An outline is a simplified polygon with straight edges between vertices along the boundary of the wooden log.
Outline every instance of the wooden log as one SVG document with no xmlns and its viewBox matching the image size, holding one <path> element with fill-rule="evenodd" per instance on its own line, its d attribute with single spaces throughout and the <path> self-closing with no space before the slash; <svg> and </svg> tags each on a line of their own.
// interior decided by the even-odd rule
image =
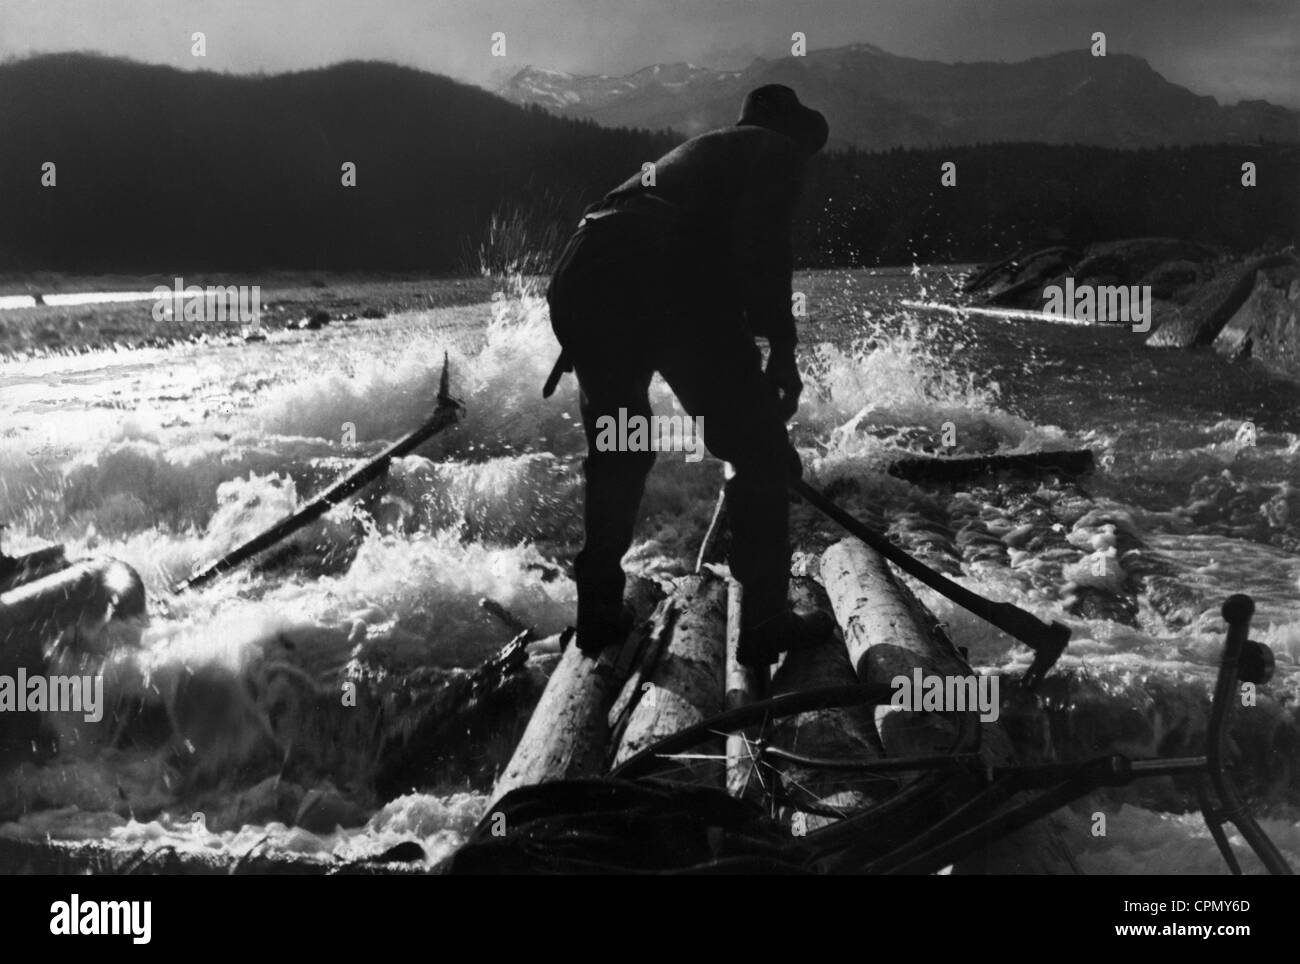
<svg viewBox="0 0 1300 964">
<path fill-rule="evenodd" d="M 532 656 L 561 655 L 567 645 L 566 633 L 560 633 L 532 641 L 527 644 L 528 653 Z"/>
<path fill-rule="evenodd" d="M 820 492 L 801 479 L 790 479 L 791 489 L 866 545 L 927 586 L 1035 650 L 1036 656 L 1026 679 L 1031 689 L 1055 662 L 1067 644 L 1071 634 L 1070 628 L 1057 621 L 1047 624 L 1030 612 L 1008 602 L 995 602 L 968 590 L 920 562 L 881 534 L 864 525 Z"/>
<path fill-rule="evenodd" d="M 132 567 L 117 560 L 105 558 L 83 560 L 18 586 L 0 594 L 0 666 L 25 666 L 30 669 L 42 663 L 44 647 L 74 625 L 78 628 L 78 645 L 84 650 L 97 651 L 109 645 L 106 631 L 111 622 L 130 619 L 143 621 L 146 607 L 144 585 Z"/>
<path fill-rule="evenodd" d="M 1271 255 L 1219 268 L 1215 276 L 1200 286 L 1193 298 L 1184 305 L 1178 307 L 1147 337 L 1146 346 L 1158 348 L 1171 347 L 1184 348 L 1199 345 L 1210 345 L 1251 295 L 1259 271 L 1288 264 L 1295 264 L 1294 256 L 1284 253 Z"/>
<path fill-rule="evenodd" d="M 609 646 L 594 660 L 582 653 L 576 645 L 567 645 L 558 662 L 507 767 L 498 780 L 492 794 L 494 802 L 516 787 L 598 774 L 605 770 L 610 739 L 609 711 L 647 640 L 648 629 L 642 624 L 663 593 L 650 580 L 636 580 L 625 597 L 636 615 L 637 625 L 622 646 Z"/>
<path fill-rule="evenodd" d="M 636 654 L 630 671 L 609 713 L 608 720 L 610 731 L 608 762 L 612 765 L 612 760 L 646 684 L 663 654 L 677 615 L 677 607 L 672 599 L 664 599 L 660 604 L 651 619 L 651 624 L 644 643 Z"/>
<path fill-rule="evenodd" d="M 1284 269 L 1262 270 L 1257 273 L 1255 287 L 1248 299 L 1231 318 L 1219 333 L 1214 342 L 1216 352 L 1233 357 L 1248 357 L 1294 375 L 1300 375 L 1300 322 L 1297 318 L 1296 286 L 1300 281 L 1300 266 L 1294 260 Z"/>
<path fill-rule="evenodd" d="M 1028 252 L 1027 247 L 1021 247 L 1008 257 L 996 262 L 981 266 L 973 271 L 962 286 L 962 291 L 968 293 L 987 286 L 998 272 L 1008 272 L 1022 256 Z"/>
<path fill-rule="evenodd" d="M 821 559 L 821 575 L 844 637 L 852 665 L 862 682 L 888 686 L 898 676 L 910 676 L 918 667 L 924 675 L 969 676 L 974 672 L 925 608 L 893 575 L 882 557 L 859 540 L 850 537 L 828 548 Z M 984 871 L 995 865 L 1003 872 L 1053 873 L 1067 872 L 1073 865 L 1056 829 L 1042 822 L 1003 839 L 988 850 L 963 862 L 958 871 Z M 938 714 L 883 707 L 877 709 L 876 724 L 883 746 L 891 756 L 925 755 L 959 749 L 970 751 L 969 741 L 954 747 L 959 728 Z M 995 720 L 978 725 L 978 752 L 991 767 L 1016 764 L 1018 757 L 1007 734 Z"/>
<path fill-rule="evenodd" d="M 870 707 L 856 706 L 815 710 L 785 718 L 774 727 L 769 739 L 776 746 L 808 756 L 837 759 L 877 759 L 884 754 Z M 857 680 L 841 636 L 837 632 L 811 645 L 790 650 L 773 676 L 769 695 L 775 697 L 814 688 L 852 686 Z M 828 773 L 786 762 L 779 767 L 795 799 L 815 799 L 824 808 L 852 811 L 870 804 L 870 795 L 861 788 L 849 789 L 842 773 Z M 798 577 L 791 580 L 791 603 L 798 610 L 819 609 L 828 611 L 832 608 L 825 590 L 812 578 Z M 832 819 L 808 813 L 799 824 L 799 832 L 811 832 Z"/>
<path fill-rule="evenodd" d="M 610 707 L 623 681 L 615 675 L 622 647 L 609 646 L 594 660 L 586 655 L 575 645 L 569 645 L 561 657 L 507 767 L 495 785 L 492 796 L 494 803 L 516 787 L 598 774 L 603 769 L 609 735 L 607 716 Z"/>
<path fill-rule="evenodd" d="M 955 649 L 936 645 L 926 632 L 916 612 L 900 592 L 900 587 L 881 556 L 858 539 L 849 537 L 826 549 L 821 562 L 821 577 L 837 619 L 841 626 L 851 662 L 860 680 L 869 685 L 889 685 L 895 676 L 910 674 L 913 668 L 919 666 L 928 673 L 953 673 L 963 671 L 964 664 Z"/>
<path fill-rule="evenodd" d="M 865 684 L 889 686 L 899 677 L 911 679 L 918 668 L 923 676 L 971 676 L 973 671 L 935 622 L 934 618 L 894 576 L 882 556 L 858 540 L 850 537 L 828 548 L 822 558 L 821 575 L 843 634 L 848 655 L 859 679 Z M 884 748 L 893 756 L 927 755 L 952 750 L 960 733 L 950 718 L 929 712 L 877 707 L 876 724 Z M 1007 764 L 1014 759 L 1010 743 L 1000 729 L 986 727 L 979 744 L 991 764 Z"/>
<path fill-rule="evenodd" d="M 29 582 L 65 568 L 69 565 L 62 544 L 47 547 L 16 557 L 9 557 L 0 550 L 0 594 Z"/>
<path fill-rule="evenodd" d="M 663 738 L 720 712 L 723 705 L 726 639 L 726 582 L 710 573 L 681 578 L 672 598 L 677 611 L 666 650 L 646 682 L 642 684 L 640 696 L 614 758 L 615 766 Z M 701 781 L 722 784 L 722 767 L 701 766 Z M 720 740 L 715 752 L 720 756 L 725 749 Z"/>
</svg>

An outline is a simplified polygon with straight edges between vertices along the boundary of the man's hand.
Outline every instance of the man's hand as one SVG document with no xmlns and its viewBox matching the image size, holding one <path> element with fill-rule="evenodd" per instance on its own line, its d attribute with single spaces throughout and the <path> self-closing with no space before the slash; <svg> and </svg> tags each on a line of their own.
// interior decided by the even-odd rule
<svg viewBox="0 0 1300 964">
<path fill-rule="evenodd" d="M 779 400 L 779 409 L 782 419 L 787 421 L 797 412 L 800 396 L 803 386 L 795 360 L 794 346 L 772 346 L 765 371 L 766 377 L 777 392 Z"/>
</svg>

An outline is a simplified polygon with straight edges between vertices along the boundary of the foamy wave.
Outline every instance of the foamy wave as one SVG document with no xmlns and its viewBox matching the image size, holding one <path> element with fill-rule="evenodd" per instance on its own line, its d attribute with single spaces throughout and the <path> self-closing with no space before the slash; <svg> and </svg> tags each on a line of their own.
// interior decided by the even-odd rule
<svg viewBox="0 0 1300 964">
<path fill-rule="evenodd" d="M 978 383 L 972 373 L 962 374 L 933 345 L 925 327 L 910 315 L 872 324 L 872 330 L 843 346 L 823 342 L 808 349 L 804 363 L 806 386 L 800 413 L 800 436 L 822 446 L 828 457 L 878 459 L 886 449 L 936 451 L 947 444 L 945 433 L 954 441 L 947 454 L 1033 451 L 1062 446 L 1066 436 L 1058 428 L 1038 426 L 999 408 L 1000 389 L 996 382 Z"/>
</svg>

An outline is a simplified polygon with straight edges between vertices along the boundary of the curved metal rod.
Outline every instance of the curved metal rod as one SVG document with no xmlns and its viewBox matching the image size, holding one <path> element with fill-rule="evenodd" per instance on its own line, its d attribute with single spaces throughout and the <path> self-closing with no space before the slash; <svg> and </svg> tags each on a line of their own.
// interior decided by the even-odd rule
<svg viewBox="0 0 1300 964">
<path fill-rule="evenodd" d="M 813 757 L 797 753 L 778 747 L 767 747 L 764 751 L 765 756 L 780 761 L 823 770 L 858 772 L 870 774 L 904 772 L 937 769 L 981 763 L 981 756 L 972 753 L 917 757 L 879 758 L 867 760 L 847 760 Z"/>
<path fill-rule="evenodd" d="M 710 735 L 738 730 L 762 721 L 765 716 L 780 716 L 820 709 L 871 704 L 888 704 L 893 695 L 892 687 L 880 685 L 853 685 L 815 688 L 755 702 L 718 714 L 666 737 L 634 755 L 610 771 L 609 776 L 628 779 L 635 778 L 641 770 L 664 754 L 673 753 L 691 746 Z"/>
<path fill-rule="evenodd" d="M 1234 824 L 1270 873 L 1278 875 L 1293 875 L 1293 870 L 1277 848 L 1254 819 L 1225 770 L 1224 763 L 1227 732 L 1239 684 L 1239 660 L 1247 641 L 1255 604 L 1248 595 L 1237 594 L 1230 597 L 1222 606 L 1222 615 L 1228 626 L 1224 650 L 1215 689 L 1208 733 L 1206 754 L 1209 777 L 1221 804 L 1214 817 L 1219 821 L 1228 820 Z"/>
</svg>

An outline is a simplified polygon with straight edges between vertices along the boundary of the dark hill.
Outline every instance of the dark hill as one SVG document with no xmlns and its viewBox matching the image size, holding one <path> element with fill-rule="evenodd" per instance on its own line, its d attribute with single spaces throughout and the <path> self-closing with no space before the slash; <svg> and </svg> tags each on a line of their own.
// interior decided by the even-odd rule
<svg viewBox="0 0 1300 964">
<path fill-rule="evenodd" d="M 560 117 L 433 74 L 387 64 L 355 62 L 278 76 L 241 76 L 185 71 L 82 54 L 60 54 L 0 64 L 0 271 L 173 273 L 289 269 L 450 273 L 462 269 L 491 230 L 543 255 L 566 233 L 582 207 L 676 143 L 675 134 L 600 127 L 594 120 Z M 1300 149 L 1286 145 L 1203 145 L 1132 150 L 1032 143 L 981 146 L 831 152 L 812 164 L 796 231 L 796 257 L 805 266 L 986 259 L 1025 245 L 1082 244 L 1122 237 L 1169 236 L 1241 248 L 1295 239 Z M 958 165 L 957 188 L 940 187 L 940 167 L 949 160 Z M 666 83 L 687 83 L 699 68 L 658 72 Z M 1258 164 L 1258 188 L 1241 186 L 1241 164 Z M 57 188 L 41 187 L 41 164 L 57 163 Z M 341 186 L 341 165 L 357 164 L 357 187 Z"/>
<path fill-rule="evenodd" d="M 588 201 L 671 144 L 663 135 L 602 129 L 589 122 L 556 118 L 440 76 L 388 64 L 349 62 L 318 70 L 267 77 L 188 72 L 89 55 L 63 53 L 0 65 L 0 252 L 7 268 L 52 267 L 74 271 L 291 267 L 451 270 L 495 209 L 520 206 L 574 214 Z M 57 163 L 57 188 L 41 188 L 40 169 L 45 160 Z M 341 165 L 348 160 L 357 164 L 357 187 L 341 187 Z"/>
</svg>

